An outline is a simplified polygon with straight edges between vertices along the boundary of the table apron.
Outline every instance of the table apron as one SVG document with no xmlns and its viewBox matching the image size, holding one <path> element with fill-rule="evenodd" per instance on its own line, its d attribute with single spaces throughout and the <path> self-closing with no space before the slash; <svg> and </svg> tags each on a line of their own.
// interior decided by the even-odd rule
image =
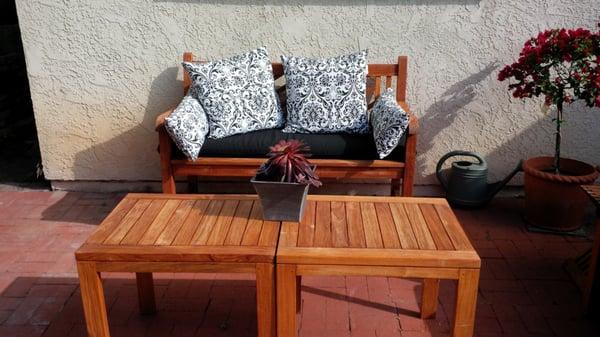
<svg viewBox="0 0 600 337">
<path fill-rule="evenodd" d="M 455 280 L 459 278 L 460 270 L 472 268 L 450 268 L 428 267 L 402 267 L 380 266 L 360 266 L 338 265 L 320 265 L 310 264 L 308 265 L 297 265 L 296 270 L 296 275 L 325 275 L 334 276 L 338 275 L 342 276 L 375 276 L 386 277 L 415 278 L 453 279 Z"/>
<path fill-rule="evenodd" d="M 211 273 L 255 273 L 256 267 L 256 263 L 218 263 L 196 262 L 116 262 L 96 261 L 95 265 L 98 272 L 160 272 Z"/>
</svg>

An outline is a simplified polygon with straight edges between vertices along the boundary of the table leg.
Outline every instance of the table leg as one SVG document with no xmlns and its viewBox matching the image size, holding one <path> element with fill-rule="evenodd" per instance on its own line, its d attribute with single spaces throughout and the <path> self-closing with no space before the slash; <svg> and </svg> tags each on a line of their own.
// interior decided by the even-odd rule
<svg viewBox="0 0 600 337">
<path fill-rule="evenodd" d="M 94 262 L 78 262 L 77 265 L 78 270 L 83 307 L 86 321 L 88 337 L 110 337 L 103 288 L 100 274 L 96 269 Z"/>
<path fill-rule="evenodd" d="M 277 267 L 277 283 L 277 327 L 278 337 L 296 337 L 296 266 L 294 265 L 279 264 Z"/>
<path fill-rule="evenodd" d="M 156 308 L 155 299 L 153 278 L 152 273 L 136 273 L 136 277 L 138 293 L 138 298 L 140 310 L 140 314 L 152 314 L 156 312 Z"/>
<path fill-rule="evenodd" d="M 276 312 L 275 281 L 275 268 L 273 264 L 267 263 L 256 263 L 256 278 L 257 300 L 257 311 L 258 333 L 258 337 L 276 337 L 276 325 L 277 321 Z"/>
<path fill-rule="evenodd" d="M 298 275 L 300 276 L 296 276 L 296 313 L 300 313 L 301 309 L 301 303 L 302 305 L 301 296 L 301 284 L 302 276 Z"/>
<path fill-rule="evenodd" d="M 437 309 L 439 290 L 439 279 L 423 279 L 422 299 L 421 310 L 421 318 L 426 319 L 435 318 L 436 313 Z"/>
<path fill-rule="evenodd" d="M 479 269 L 462 269 L 459 273 L 457 291 L 455 315 L 453 329 L 453 337 L 471 337 L 473 336 L 477 297 L 479 277 L 480 272 Z"/>
</svg>

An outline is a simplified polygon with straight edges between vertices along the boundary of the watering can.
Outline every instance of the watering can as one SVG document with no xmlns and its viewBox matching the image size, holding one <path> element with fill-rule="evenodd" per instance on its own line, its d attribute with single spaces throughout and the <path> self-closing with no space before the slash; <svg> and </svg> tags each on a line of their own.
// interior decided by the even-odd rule
<svg viewBox="0 0 600 337">
<path fill-rule="evenodd" d="M 520 161 L 513 171 L 503 180 L 490 184 L 487 183 L 487 179 L 488 169 L 487 164 L 483 157 L 476 153 L 467 151 L 452 151 L 443 156 L 437 164 L 436 173 L 438 179 L 445 190 L 447 199 L 453 206 L 474 207 L 479 207 L 484 205 L 490 201 L 510 180 L 515 174 L 521 171 L 522 161 Z M 476 162 L 465 160 L 461 160 L 452 162 L 449 172 L 445 174 L 442 170 L 443 165 L 450 157 L 463 156 L 474 158 Z"/>
</svg>

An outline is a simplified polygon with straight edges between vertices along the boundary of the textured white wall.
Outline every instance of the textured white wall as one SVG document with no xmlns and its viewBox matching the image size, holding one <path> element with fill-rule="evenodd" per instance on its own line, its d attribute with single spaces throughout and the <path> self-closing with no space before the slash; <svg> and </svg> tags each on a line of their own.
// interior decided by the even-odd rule
<svg viewBox="0 0 600 337">
<path fill-rule="evenodd" d="M 265 45 L 275 60 L 281 54 L 329 56 L 369 47 L 371 62 L 394 62 L 399 54 L 410 55 L 409 101 L 421 124 L 417 177 L 418 184 L 434 183 L 433 172 L 438 157 L 453 149 L 476 150 L 488 158 L 494 178 L 501 178 L 521 158 L 552 152 L 552 117 L 541 115 L 538 102 L 512 101 L 504 83 L 496 82 L 497 71 L 506 63 L 512 62 L 526 39 L 541 30 L 551 27 L 586 27 L 594 30 L 600 14 L 600 0 L 423 0 L 403 1 L 381 0 L 303 0 L 299 1 L 187 0 L 17 0 L 37 125 L 46 177 L 53 180 L 142 180 L 159 178 L 157 139 L 153 126 L 155 116 L 178 102 L 181 97 L 181 71 L 178 65 L 183 51 L 190 50 L 206 58 L 226 56 Z M 568 108 L 564 145 L 564 155 L 594 163 L 600 163 L 600 132 L 600 111 L 574 106 Z"/>
</svg>

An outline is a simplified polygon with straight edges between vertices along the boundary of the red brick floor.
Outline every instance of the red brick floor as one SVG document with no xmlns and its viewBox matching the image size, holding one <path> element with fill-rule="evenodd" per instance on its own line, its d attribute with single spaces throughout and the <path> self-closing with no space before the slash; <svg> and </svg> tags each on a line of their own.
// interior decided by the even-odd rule
<svg viewBox="0 0 600 337">
<path fill-rule="evenodd" d="M 0 337 L 51 336 L 69 337 L 86 336 L 73 253 L 122 196 L 114 194 L 93 194 L 58 192 L 0 192 Z M 591 243 L 586 239 L 530 233 L 525 230 L 520 215 L 521 200 L 516 199 L 499 199 L 483 211 L 456 211 L 483 260 L 476 323 L 476 336 L 600 336 L 599 322 L 583 317 L 579 292 L 562 268 L 564 260 L 590 247 Z M 105 286 L 112 336 L 255 336 L 254 284 L 251 276 L 236 274 L 159 274 L 156 281 L 159 312 L 151 317 L 138 314 L 135 283 L 130 274 L 108 274 Z M 414 280 L 355 277 L 304 277 L 302 309 L 300 321 L 300 337 L 352 336 L 361 337 L 405 336 L 450 336 L 450 320 L 453 315 L 455 285 L 451 282 L 442 282 L 438 315 L 435 320 L 423 321 L 418 318 L 420 283 Z"/>
</svg>

